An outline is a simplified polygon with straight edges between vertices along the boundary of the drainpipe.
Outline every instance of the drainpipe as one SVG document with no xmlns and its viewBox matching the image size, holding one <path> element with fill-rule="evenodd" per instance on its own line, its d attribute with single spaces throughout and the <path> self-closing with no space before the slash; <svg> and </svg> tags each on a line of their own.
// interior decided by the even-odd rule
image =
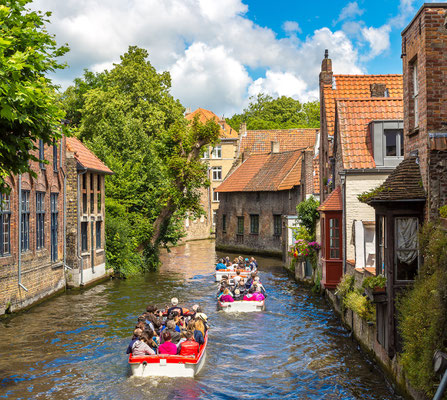
<svg viewBox="0 0 447 400">
<path fill-rule="evenodd" d="M 22 231 L 22 201 L 21 203 L 22 195 L 22 177 L 20 173 L 19 177 L 18 204 L 19 205 L 18 210 L 19 217 L 18 230 L 18 283 L 19 287 L 20 287 L 26 291 L 28 291 L 28 290 L 21 282 L 21 259 L 22 245 L 21 241 Z"/>
<path fill-rule="evenodd" d="M 347 249 L 346 242 L 347 238 L 346 237 L 346 176 L 344 172 L 343 171 L 340 175 L 342 190 L 342 220 L 343 250 L 343 274 L 346 274 L 346 258 L 347 260 L 346 249 Z"/>
<path fill-rule="evenodd" d="M 84 175 L 87 171 L 86 167 L 83 171 L 77 174 L 77 220 L 78 238 L 77 249 L 76 253 L 77 257 L 80 262 L 80 269 L 81 267 L 80 275 L 81 277 L 80 286 L 84 286 L 83 271 L 83 260 L 81 254 L 81 244 L 82 240 L 81 231 L 80 211 L 81 203 L 81 184 L 80 186 L 81 180 L 81 175 Z"/>
<path fill-rule="evenodd" d="M 443 374 L 442 379 L 433 399 L 434 400 L 441 400 L 445 391 L 447 387 L 447 354 L 443 353 L 437 350 L 434 354 L 433 360 L 434 368 L 434 372 L 438 374 Z"/>
<path fill-rule="evenodd" d="M 63 168 L 62 161 L 61 159 L 60 161 L 60 169 L 63 175 L 63 187 L 64 191 L 63 200 L 63 230 L 64 234 L 63 247 L 63 264 L 65 269 L 73 270 L 71 269 L 74 269 L 67 265 L 66 260 L 66 181 L 67 179 L 66 174 Z M 62 144 L 61 142 L 61 146 L 62 148 Z M 62 152 L 61 155 L 62 157 Z"/>
</svg>

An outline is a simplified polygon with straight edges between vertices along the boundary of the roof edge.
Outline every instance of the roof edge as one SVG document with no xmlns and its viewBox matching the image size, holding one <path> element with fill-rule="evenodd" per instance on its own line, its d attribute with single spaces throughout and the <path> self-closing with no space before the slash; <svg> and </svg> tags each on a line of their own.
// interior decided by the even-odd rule
<svg viewBox="0 0 447 400">
<path fill-rule="evenodd" d="M 407 26 L 402 30 L 401 35 L 402 37 L 406 32 L 419 16 L 425 8 L 447 8 L 447 3 L 424 3 L 419 9 L 413 18 Z"/>
</svg>

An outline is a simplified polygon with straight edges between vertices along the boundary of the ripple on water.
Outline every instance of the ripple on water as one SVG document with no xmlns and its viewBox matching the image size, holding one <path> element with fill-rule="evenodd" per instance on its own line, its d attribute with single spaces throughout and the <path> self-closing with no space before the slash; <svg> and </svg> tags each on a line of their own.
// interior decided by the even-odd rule
<svg viewBox="0 0 447 400">
<path fill-rule="evenodd" d="M 216 285 L 213 279 L 212 266 L 216 257 L 213 242 L 191 242 L 163 255 L 163 265 L 160 272 L 122 281 L 112 281 L 81 292 L 71 292 L 51 300 L 0 324 L 0 398 L 23 398 L 56 399 L 230 399 L 397 399 L 379 371 L 358 352 L 357 348 L 323 299 L 292 281 L 284 271 L 277 260 L 260 258 L 261 279 L 269 293 L 266 312 L 253 314 L 227 314 L 216 311 L 215 297 Z M 207 361 L 199 376 L 194 379 L 176 379 L 160 378 L 142 379 L 130 377 L 125 352 L 137 315 L 150 303 L 165 306 L 174 295 L 185 305 L 199 303 L 204 307 L 212 327 L 207 354 Z"/>
</svg>

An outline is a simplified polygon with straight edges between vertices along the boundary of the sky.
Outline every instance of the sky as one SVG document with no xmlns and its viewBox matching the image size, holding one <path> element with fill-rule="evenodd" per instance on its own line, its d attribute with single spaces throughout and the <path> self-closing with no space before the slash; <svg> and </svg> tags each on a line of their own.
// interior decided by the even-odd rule
<svg viewBox="0 0 447 400">
<path fill-rule="evenodd" d="M 386 74 L 401 73 L 401 31 L 410 22 L 423 2 L 418 0 L 360 0 L 354 1 L 322 0 L 318 2 L 298 0 L 44 0 L 34 0 L 29 7 L 33 9 L 53 12 L 47 27 L 59 44 L 69 43 L 70 51 L 64 58 L 69 67 L 50 76 L 64 90 L 87 69 L 97 72 L 113 68 L 131 44 L 148 50 L 150 63 L 159 71 L 169 71 L 172 78 L 171 92 L 185 107 L 210 109 L 218 115 L 228 117 L 241 112 L 248 105 L 250 97 L 262 92 L 275 97 L 285 95 L 303 101 L 318 100 L 318 76 L 325 49 L 329 49 L 329 56 L 333 61 L 333 73 L 354 74 Z"/>
</svg>

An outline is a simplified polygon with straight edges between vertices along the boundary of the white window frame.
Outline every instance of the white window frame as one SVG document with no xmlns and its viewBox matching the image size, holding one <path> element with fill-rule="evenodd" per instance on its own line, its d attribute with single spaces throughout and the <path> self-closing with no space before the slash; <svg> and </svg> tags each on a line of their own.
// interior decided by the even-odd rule
<svg viewBox="0 0 447 400">
<path fill-rule="evenodd" d="M 217 145 L 213 148 L 212 153 L 212 159 L 221 159 L 222 157 L 222 147 L 221 145 Z"/>
<path fill-rule="evenodd" d="M 217 191 L 214 189 L 213 190 L 213 202 L 218 203 L 220 201 L 219 198 L 219 192 L 215 192 Z"/>
<path fill-rule="evenodd" d="M 222 181 L 222 167 L 220 166 L 214 166 L 216 167 L 212 167 L 212 180 L 215 181 Z"/>
<path fill-rule="evenodd" d="M 209 146 L 205 151 L 203 155 L 202 159 L 209 159 L 210 157 L 210 151 Z"/>
</svg>

